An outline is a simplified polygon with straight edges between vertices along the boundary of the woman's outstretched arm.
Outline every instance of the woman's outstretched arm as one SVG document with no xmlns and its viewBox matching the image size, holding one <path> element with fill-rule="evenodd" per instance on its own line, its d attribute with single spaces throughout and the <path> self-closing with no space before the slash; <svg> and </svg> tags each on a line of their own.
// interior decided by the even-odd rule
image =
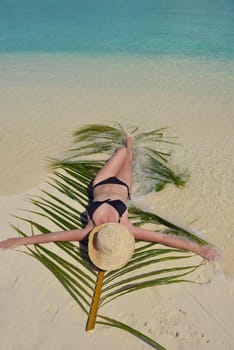
<svg viewBox="0 0 234 350">
<path fill-rule="evenodd" d="M 167 234 L 160 233 L 145 229 L 136 227 L 133 225 L 131 225 L 131 229 L 136 239 L 141 240 L 158 243 L 171 247 L 180 249 L 187 250 L 194 252 L 198 254 L 209 261 L 213 261 L 219 259 L 219 254 L 217 250 L 213 247 L 209 245 L 201 245 L 191 241 L 181 238 Z"/>
<path fill-rule="evenodd" d="M 46 234 L 42 234 L 31 236 L 14 238 L 10 238 L 6 240 L 0 242 L 0 249 L 3 250 L 15 248 L 24 245 L 36 244 L 63 241 L 79 241 L 83 239 L 92 229 L 93 225 L 91 221 L 89 221 L 86 227 L 82 229 L 78 229 L 67 231 L 62 231 L 54 232 Z"/>
</svg>

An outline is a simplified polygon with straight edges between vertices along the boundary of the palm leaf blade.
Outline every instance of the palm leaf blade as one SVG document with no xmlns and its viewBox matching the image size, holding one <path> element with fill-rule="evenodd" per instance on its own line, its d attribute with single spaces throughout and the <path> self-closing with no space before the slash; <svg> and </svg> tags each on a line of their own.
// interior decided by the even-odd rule
<svg viewBox="0 0 234 350">
<path fill-rule="evenodd" d="M 117 328 L 121 329 L 135 336 L 149 345 L 155 349 L 160 350 L 166 350 L 163 346 L 158 343 L 142 333 L 131 327 L 121 322 L 115 320 L 111 318 L 101 315 L 98 316 L 98 317 L 106 321 L 97 321 L 97 323 L 104 325 L 106 325 Z"/>
</svg>

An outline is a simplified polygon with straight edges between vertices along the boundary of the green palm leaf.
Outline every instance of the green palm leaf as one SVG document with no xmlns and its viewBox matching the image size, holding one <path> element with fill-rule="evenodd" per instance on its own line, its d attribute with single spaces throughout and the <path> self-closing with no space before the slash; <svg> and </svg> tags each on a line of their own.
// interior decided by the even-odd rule
<svg viewBox="0 0 234 350">
<path fill-rule="evenodd" d="M 54 224 L 61 230 L 68 230 L 82 227 L 81 216 L 87 205 L 88 201 L 87 188 L 97 172 L 112 153 L 115 148 L 123 144 L 125 137 L 125 130 L 119 125 L 113 126 L 107 125 L 91 124 L 78 129 L 74 134 L 74 147 L 68 151 L 64 160 L 51 160 L 51 166 L 53 170 L 49 184 L 51 190 L 43 190 L 41 196 L 33 196 L 29 199 L 36 209 L 26 212 L 34 218 L 17 217 L 29 224 L 29 230 L 33 236 L 35 230 L 45 235 L 51 230 L 45 225 L 40 224 L 40 218 Z M 128 264 L 119 270 L 104 273 L 102 293 L 99 302 L 99 308 L 117 298 L 129 293 L 136 292 L 144 288 L 188 281 L 186 276 L 202 265 L 194 265 L 180 266 L 180 261 L 191 258 L 191 254 L 178 249 L 158 248 L 157 244 L 137 242 L 135 252 Z M 35 258 L 52 272 L 57 279 L 87 315 L 93 302 L 93 293 L 98 276 L 98 272 L 89 261 L 86 244 L 80 244 L 80 247 L 70 242 L 55 242 L 56 251 L 38 244 L 31 248 L 27 247 L 27 254 Z M 158 129 L 145 132 L 138 132 L 137 128 L 132 128 L 131 132 L 135 134 L 136 144 L 139 144 L 147 162 L 143 166 L 147 178 L 154 182 L 155 191 L 162 190 L 169 182 L 179 187 L 183 186 L 187 178 L 187 173 L 177 173 L 170 168 L 169 162 L 171 153 L 165 149 L 165 145 L 174 145 L 174 138 L 164 136 L 165 128 Z M 201 243 L 207 243 L 195 235 L 192 231 L 177 225 L 153 213 L 145 212 L 132 206 L 129 210 L 129 216 L 135 225 L 140 226 L 148 223 L 163 226 L 162 232 L 179 235 Z M 162 346 L 152 339 L 131 327 L 111 318 L 97 313 L 97 324 L 101 324 L 122 329 L 141 339 L 157 350 L 166 350 Z M 25 232 L 14 226 L 19 235 L 26 236 Z M 173 266 L 163 265 L 173 262 Z M 154 265 L 154 270 L 146 270 Z"/>
<path fill-rule="evenodd" d="M 100 324 L 113 327 L 124 330 L 125 331 L 135 336 L 146 343 L 153 348 L 157 350 L 166 350 L 164 347 L 152 339 L 142 333 L 131 327 L 121 322 L 115 320 L 111 318 L 105 316 L 99 315 L 99 318 L 103 320 L 104 321 L 97 321 L 98 324 Z"/>
</svg>

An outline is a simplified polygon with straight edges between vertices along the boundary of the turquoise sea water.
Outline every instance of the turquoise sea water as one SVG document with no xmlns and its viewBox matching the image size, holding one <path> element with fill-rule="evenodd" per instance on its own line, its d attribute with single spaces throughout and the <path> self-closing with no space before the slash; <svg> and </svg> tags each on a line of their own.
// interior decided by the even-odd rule
<svg viewBox="0 0 234 350">
<path fill-rule="evenodd" d="M 94 55 L 99 54 L 110 54 L 177 55 L 210 57 L 220 59 L 234 59 L 234 0 L 104 0 L 0 0 L 0 53 L 77 53 Z"/>
</svg>

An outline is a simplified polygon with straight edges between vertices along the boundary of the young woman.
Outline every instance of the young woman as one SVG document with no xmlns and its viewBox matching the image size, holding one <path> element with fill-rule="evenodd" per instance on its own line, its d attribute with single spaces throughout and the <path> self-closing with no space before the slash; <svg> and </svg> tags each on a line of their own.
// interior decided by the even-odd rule
<svg viewBox="0 0 234 350">
<path fill-rule="evenodd" d="M 92 193 L 93 199 L 88 208 L 89 219 L 87 225 L 82 229 L 78 229 L 67 231 L 62 231 L 45 234 L 19 238 L 11 238 L 0 242 L 0 249 L 4 250 L 17 247 L 23 245 L 46 243 L 58 241 L 81 241 L 92 231 L 94 227 L 106 223 L 120 223 L 128 228 L 133 234 L 136 239 L 146 241 L 159 243 L 168 246 L 191 251 L 196 253 L 210 261 L 218 258 L 218 253 L 216 249 L 209 245 L 200 245 L 190 241 L 180 238 L 142 228 L 135 227 L 128 219 L 128 213 L 127 202 L 130 197 L 132 186 L 132 137 L 127 134 L 126 141 L 126 145 L 118 149 L 97 174 L 93 182 Z"/>
</svg>

